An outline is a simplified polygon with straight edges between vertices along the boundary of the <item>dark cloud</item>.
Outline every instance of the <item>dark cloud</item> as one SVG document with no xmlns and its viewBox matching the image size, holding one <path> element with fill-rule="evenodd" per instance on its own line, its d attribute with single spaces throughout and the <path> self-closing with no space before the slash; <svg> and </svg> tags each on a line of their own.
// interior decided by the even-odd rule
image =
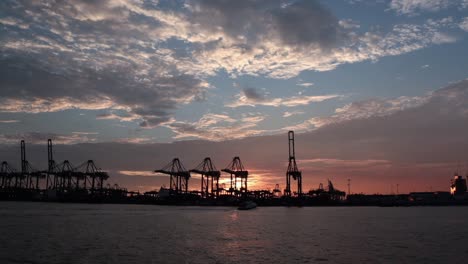
<svg viewBox="0 0 468 264">
<path fill-rule="evenodd" d="M 144 127 L 153 127 L 168 120 L 178 104 L 202 98 L 205 87 L 202 80 L 192 75 L 184 74 L 171 61 L 167 62 L 165 55 L 159 55 L 153 46 L 157 36 L 164 37 L 158 33 L 162 22 L 157 19 L 148 5 L 146 10 L 139 9 L 129 1 L 44 1 L 6 1 L 1 3 L 2 9 L 7 17 L 15 17 L 18 25 L 11 24 L 1 35 L 0 50 L 2 54 L 0 61 L 1 102 L 0 111 L 11 112 L 40 112 L 57 111 L 74 108 L 89 109 L 120 109 L 126 111 Z M 145 23 L 144 19 L 149 19 L 153 23 Z M 128 121 L 128 116 L 121 116 Z"/>
<path fill-rule="evenodd" d="M 266 0 L 256 1 L 249 0 L 245 1 L 235 1 L 223 0 L 219 1 L 213 0 L 194 0 L 189 2 L 191 6 L 192 16 L 192 20 L 204 27 L 216 31 L 220 30 L 233 38 L 244 37 L 248 40 L 254 42 L 258 41 L 264 32 L 266 27 L 271 21 L 268 21 L 267 15 L 271 9 L 279 8 L 283 1 L 270 1 Z"/>
<path fill-rule="evenodd" d="M 153 126 L 168 120 L 172 110 L 177 106 L 179 100 L 202 92 L 203 88 L 199 86 L 201 81 L 189 75 L 167 76 L 152 77 L 151 80 L 139 80 L 134 77 L 139 74 L 131 67 L 113 67 L 97 70 L 90 69 L 77 64 L 63 56 L 61 61 L 52 54 L 45 62 L 41 57 L 45 54 L 28 56 L 10 53 L 0 59 L 0 79 L 2 83 L 0 94 L 3 104 L 0 108 L 5 111 L 19 112 L 24 111 L 28 113 L 28 109 L 21 109 L 22 105 L 19 102 L 38 102 L 33 112 L 42 112 L 75 108 L 101 109 L 126 107 L 130 113 L 143 120 L 145 126 Z M 18 108 L 14 105 L 16 101 L 7 105 L 6 100 L 17 100 Z M 51 64 L 51 61 L 57 59 L 57 63 Z"/>
<path fill-rule="evenodd" d="M 452 18 L 429 20 L 422 24 L 397 24 L 387 33 L 372 30 L 363 34 L 352 32 L 358 25 L 350 25 L 349 20 L 338 21 L 330 11 L 317 0 L 260 0 L 232 1 L 222 0 L 150 1 L 114 0 L 92 1 L 81 0 L 45 1 L 6 0 L 0 2 L 0 24 L 4 27 L 0 35 L 3 55 L 15 49 L 37 56 L 49 50 L 62 60 L 66 52 L 75 63 L 84 64 L 90 69 L 103 69 L 112 64 L 134 69 L 135 79 L 152 81 L 160 76 L 177 76 L 184 73 L 202 78 L 215 75 L 219 70 L 225 70 L 234 77 L 240 74 L 260 75 L 276 78 L 291 78 L 306 70 L 329 71 L 342 64 L 402 54 L 437 44 L 454 42 L 458 39 L 443 32 L 456 26 Z M 52 57 L 44 59 L 53 65 L 57 60 Z M 62 72 L 61 68 L 57 67 L 54 72 Z M 204 97 L 193 95 L 193 100 Z"/>
<path fill-rule="evenodd" d="M 273 12 L 273 26 L 278 31 L 283 42 L 289 45 L 300 45 L 317 44 L 323 48 L 330 48 L 337 43 L 340 34 L 339 23 L 332 13 L 316 1 L 302 0 L 304 1 L 295 1 L 283 8 L 278 9 Z"/>
<path fill-rule="evenodd" d="M 260 101 L 265 99 L 265 98 L 264 94 L 259 91 L 255 88 L 251 87 L 246 87 L 242 89 L 243 94 L 249 99 L 256 101 Z"/>
<path fill-rule="evenodd" d="M 318 1 L 312 0 L 284 1 L 286 0 L 266 0 L 234 1 L 224 0 L 220 1 L 214 0 L 193 0 L 189 1 L 193 15 L 193 20 L 201 25 L 214 31 L 221 30 L 233 39 L 246 42 L 247 45 L 253 45 L 263 40 L 276 38 L 283 44 L 295 47 L 303 47 L 312 45 L 316 45 L 323 49 L 327 49 L 333 47 L 342 35 L 338 21 L 328 9 L 321 5 Z"/>
</svg>

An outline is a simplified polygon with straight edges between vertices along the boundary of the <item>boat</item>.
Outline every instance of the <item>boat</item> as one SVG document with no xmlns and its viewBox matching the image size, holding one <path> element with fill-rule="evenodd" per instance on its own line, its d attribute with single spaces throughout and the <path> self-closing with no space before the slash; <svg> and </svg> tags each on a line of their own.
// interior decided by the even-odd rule
<svg viewBox="0 0 468 264">
<path fill-rule="evenodd" d="M 238 210 L 248 210 L 253 209 L 257 207 L 257 204 L 255 202 L 251 201 L 247 201 L 243 202 L 239 205 Z"/>
</svg>

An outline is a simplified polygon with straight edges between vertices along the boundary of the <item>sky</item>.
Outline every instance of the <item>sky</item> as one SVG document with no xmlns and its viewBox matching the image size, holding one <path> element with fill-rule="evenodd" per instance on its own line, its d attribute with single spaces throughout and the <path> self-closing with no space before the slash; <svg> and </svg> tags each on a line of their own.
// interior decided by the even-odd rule
<svg viewBox="0 0 468 264">
<path fill-rule="evenodd" d="M 446 192 L 455 171 L 468 174 L 468 0 L 463 0 L 316 0 L 247 0 L 243 1 L 211 0 L 144 1 L 136 0 L 27 0 L 5 0 L 0 3 L 0 158 L 19 168 L 19 140 L 24 139 L 28 145 L 28 160 L 39 169 L 46 166 L 46 139 L 54 139 L 57 160 L 68 159 L 77 165 L 91 158 L 112 174 L 110 181 L 133 190 L 146 191 L 168 184 L 168 177 L 150 173 L 178 156 L 188 169 L 194 167 L 209 155 L 219 169 L 224 168 L 234 156 L 240 156 L 250 173 L 249 186 L 254 189 L 272 189 L 276 183 L 284 187 L 287 164 L 287 130 L 296 131 L 298 165 L 303 172 L 304 190 L 314 188 L 330 179 L 340 189 L 347 190 L 347 180 L 351 179 L 353 192 L 376 193 L 393 193 L 398 183 L 400 192 L 439 190 Z M 193 175 L 190 188 L 198 188 L 200 179 Z"/>
</svg>

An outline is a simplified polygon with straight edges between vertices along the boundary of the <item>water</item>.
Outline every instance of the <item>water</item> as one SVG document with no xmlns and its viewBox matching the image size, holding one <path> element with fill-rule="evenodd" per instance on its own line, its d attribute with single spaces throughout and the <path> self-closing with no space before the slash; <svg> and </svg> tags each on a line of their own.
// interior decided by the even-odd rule
<svg viewBox="0 0 468 264">
<path fill-rule="evenodd" d="M 468 207 L 430 207 L 384 208 L 375 207 L 263 208 L 247 211 L 238 211 L 233 208 L 205 207 L 169 207 L 146 205 L 103 205 L 0 202 L 0 263 L 222 263 L 421 263 L 464 263 L 468 257 Z"/>
</svg>

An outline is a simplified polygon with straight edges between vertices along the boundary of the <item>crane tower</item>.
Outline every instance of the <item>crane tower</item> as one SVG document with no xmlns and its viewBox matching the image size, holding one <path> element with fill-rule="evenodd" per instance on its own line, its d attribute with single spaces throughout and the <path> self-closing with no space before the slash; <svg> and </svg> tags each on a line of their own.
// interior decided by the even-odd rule
<svg viewBox="0 0 468 264">
<path fill-rule="evenodd" d="M 289 156 L 289 163 L 288 168 L 286 174 L 286 188 L 284 191 L 284 195 L 287 196 L 291 196 L 291 178 L 297 181 L 297 194 L 299 197 L 302 196 L 302 174 L 301 172 L 298 168 L 296 163 L 295 154 L 295 148 L 294 131 L 289 131 L 288 134 Z"/>
</svg>

